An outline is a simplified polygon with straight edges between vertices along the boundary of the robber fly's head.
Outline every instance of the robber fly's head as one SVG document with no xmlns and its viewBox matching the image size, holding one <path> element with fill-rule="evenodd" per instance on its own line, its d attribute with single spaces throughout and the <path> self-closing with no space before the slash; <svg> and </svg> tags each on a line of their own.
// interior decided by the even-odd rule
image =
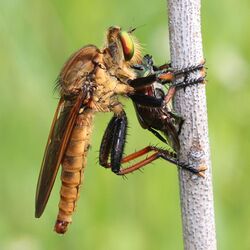
<svg viewBox="0 0 250 250">
<path fill-rule="evenodd" d="M 114 26 L 113 26 L 108 29 L 107 34 L 107 49 L 109 52 L 114 62 L 115 63 L 119 64 L 123 62 L 125 62 L 131 65 L 139 62 L 141 58 L 140 46 L 137 40 L 132 34 L 133 30 L 126 32 L 128 31 L 123 31 L 120 27 Z"/>
</svg>

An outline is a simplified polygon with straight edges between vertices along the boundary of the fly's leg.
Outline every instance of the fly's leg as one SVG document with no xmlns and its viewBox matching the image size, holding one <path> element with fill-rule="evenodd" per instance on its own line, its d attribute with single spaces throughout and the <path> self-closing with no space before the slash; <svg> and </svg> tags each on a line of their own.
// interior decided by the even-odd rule
<svg viewBox="0 0 250 250">
<path fill-rule="evenodd" d="M 136 103 L 136 104 L 140 104 L 144 106 L 151 107 L 161 107 L 163 103 L 164 99 L 162 98 L 156 98 L 158 97 L 143 94 L 139 94 L 136 93 L 128 95 L 132 101 Z"/>
<path fill-rule="evenodd" d="M 194 65 L 186 68 L 174 71 L 174 75 L 176 76 L 185 74 L 193 72 L 199 70 L 205 71 L 204 64 L 205 64 L 205 60 L 202 60 L 201 63 L 197 64 L 199 65 Z"/>
<path fill-rule="evenodd" d="M 127 120 L 126 115 L 124 112 L 121 117 L 114 116 L 109 123 L 103 137 L 101 146 L 100 151 L 99 160 L 100 164 L 106 168 L 111 168 L 112 171 L 118 175 L 124 175 L 135 171 L 147 165 L 157 159 L 162 158 L 191 172 L 199 175 L 204 177 L 204 174 L 200 172 L 206 169 L 203 167 L 195 168 L 178 162 L 176 153 L 166 150 L 151 146 L 146 147 L 141 150 L 122 158 L 125 143 L 127 127 Z M 148 153 L 153 151 L 154 153 L 148 157 L 129 167 L 124 169 L 120 169 L 122 163 L 129 162 Z M 109 156 L 110 156 L 112 162 L 108 163 Z"/>
<path fill-rule="evenodd" d="M 127 156 L 122 159 L 122 163 L 125 163 L 130 162 L 130 161 L 142 156 L 153 151 L 154 153 L 146 158 L 142 160 L 127 168 L 121 169 L 119 173 L 116 174 L 121 175 L 123 175 L 134 172 L 135 171 L 147 165 L 160 157 L 159 151 L 161 150 L 156 147 L 151 146 L 147 146 L 141 150 L 131 154 Z M 176 153 L 169 151 L 166 150 L 165 159 L 166 160 L 170 162 L 170 163 L 177 164 L 177 157 Z"/>
<path fill-rule="evenodd" d="M 206 167 L 200 166 L 199 168 L 195 168 L 187 165 L 188 164 L 183 164 L 178 162 L 176 153 L 166 150 L 151 146 L 148 146 L 139 151 L 136 152 L 125 157 L 121 160 L 121 163 L 125 163 L 135 159 L 153 151 L 154 153 L 148 157 L 127 168 L 122 169 L 115 174 L 119 175 L 125 175 L 133 172 L 145 166 L 159 158 L 161 158 L 166 160 L 180 167 L 200 176 L 204 177 L 204 173 L 200 172 L 206 170 Z M 112 164 L 108 164 L 107 167 L 111 167 L 112 169 Z"/>
<path fill-rule="evenodd" d="M 135 171 L 147 165 L 155 160 L 159 158 L 162 158 L 180 167 L 200 176 L 204 177 L 204 174 L 200 171 L 203 171 L 207 169 L 201 165 L 199 168 L 195 168 L 178 162 L 176 153 L 166 150 L 151 146 L 149 146 L 145 148 L 126 157 L 122 159 L 122 163 L 128 162 L 139 157 L 152 151 L 156 152 L 155 153 L 143 160 L 125 169 L 120 170 L 120 172 L 116 174 L 120 175 L 124 175 Z"/>
<path fill-rule="evenodd" d="M 157 71 L 144 77 L 139 77 L 135 79 L 128 81 L 129 85 L 135 89 L 135 91 L 139 91 L 145 88 L 150 85 L 155 81 L 160 82 L 164 85 L 165 84 L 169 84 L 170 86 L 164 100 L 166 104 L 172 99 L 175 94 L 177 88 L 184 88 L 188 86 L 200 83 L 204 83 L 206 74 L 204 66 L 205 61 L 203 61 L 199 64 L 194 66 L 188 67 L 184 69 L 175 71 L 170 67 L 170 64 L 165 64 L 159 67 Z M 141 95 L 135 92 L 134 94 L 130 94 L 129 97 L 134 101 L 140 104 L 144 105 L 144 102 L 147 102 L 152 96 L 149 98 L 144 95 Z M 199 70 L 199 76 L 191 76 L 190 74 L 195 72 Z M 155 100 L 155 104 L 157 101 L 157 105 L 160 105 L 160 100 Z M 135 65 L 135 67 L 138 71 L 140 65 Z M 143 65 L 141 69 L 143 71 Z"/>
<path fill-rule="evenodd" d="M 205 60 L 202 60 L 200 64 L 192 66 L 179 70 L 175 70 L 171 68 L 171 64 L 164 64 L 161 66 L 157 67 L 153 65 L 153 61 L 151 56 L 147 55 L 144 58 L 144 63 L 142 64 L 132 66 L 135 70 L 140 71 L 145 71 L 149 72 L 149 75 L 144 77 L 139 77 L 135 79 L 129 81 L 128 84 L 136 90 L 142 89 L 156 81 L 160 82 L 163 84 L 170 84 L 176 88 L 183 87 L 199 83 L 203 83 L 205 80 L 206 73 L 204 68 Z M 190 73 L 200 70 L 200 77 L 190 77 Z"/>
<path fill-rule="evenodd" d="M 157 81 L 157 75 L 155 74 L 150 74 L 150 75 L 143 77 L 139 77 L 135 79 L 131 80 L 128 81 L 128 84 L 136 90 L 138 90 L 146 87 L 147 86 L 151 85 L 153 82 Z"/>
<path fill-rule="evenodd" d="M 125 112 L 123 112 L 121 117 L 119 117 L 117 124 L 113 132 L 114 133 L 111 150 L 111 168 L 114 173 L 118 173 L 120 171 L 120 167 L 125 145 L 127 132 L 127 118 Z"/>
<path fill-rule="evenodd" d="M 99 159 L 100 165 L 105 166 L 103 167 L 109 168 L 111 165 L 111 168 L 114 173 L 118 173 L 120 170 L 121 161 L 124 150 L 125 143 L 127 131 L 127 119 L 126 114 L 123 110 L 119 115 L 116 115 L 112 118 L 107 127 L 103 137 L 100 150 Z M 111 162 L 109 165 L 108 163 L 109 155 L 110 157 Z"/>
<path fill-rule="evenodd" d="M 108 167 L 108 160 L 110 155 L 113 138 L 114 133 L 113 132 L 115 127 L 117 123 L 117 117 L 114 115 L 111 119 L 106 129 L 102 138 L 99 155 L 99 164 L 104 167 Z"/>
<path fill-rule="evenodd" d="M 204 68 L 205 61 L 203 60 L 200 64 L 193 66 L 188 67 L 180 70 L 175 70 L 171 68 L 168 68 L 168 70 L 159 70 L 156 74 L 157 79 L 163 84 L 165 84 L 171 82 L 171 86 L 181 87 L 195 84 L 199 83 L 203 83 L 205 79 L 204 79 L 206 75 L 205 66 Z M 200 76 L 194 78 L 190 78 L 190 73 L 193 73 L 197 71 L 200 71 Z M 158 67 L 161 68 L 162 66 Z"/>
<path fill-rule="evenodd" d="M 188 86 L 201 83 L 205 83 L 206 72 L 204 66 L 205 61 L 202 61 L 201 63 L 195 66 L 193 66 L 180 70 L 164 73 L 159 73 L 158 78 L 162 84 L 168 83 L 171 82 L 171 84 L 165 97 L 165 102 L 168 103 L 173 97 L 175 95 L 176 89 L 180 88 L 184 88 Z M 199 75 L 192 76 L 189 74 L 194 73 L 199 70 Z M 172 74 L 172 79 L 170 80 L 171 76 Z"/>
</svg>

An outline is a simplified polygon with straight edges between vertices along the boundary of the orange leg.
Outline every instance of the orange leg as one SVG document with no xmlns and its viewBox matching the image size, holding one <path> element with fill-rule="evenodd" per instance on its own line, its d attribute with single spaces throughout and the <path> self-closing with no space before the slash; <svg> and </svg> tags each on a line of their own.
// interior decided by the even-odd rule
<svg viewBox="0 0 250 250">
<path fill-rule="evenodd" d="M 205 175 L 199 171 L 201 171 L 205 170 L 203 166 L 197 169 L 184 164 L 180 164 L 177 159 L 177 157 L 175 153 L 170 151 L 161 149 L 153 146 L 147 146 L 141 150 L 131 154 L 125 157 L 121 160 L 121 163 L 124 163 L 129 162 L 152 151 L 154 151 L 155 152 L 145 159 L 142 160 L 127 168 L 121 169 L 119 169 L 121 170 L 115 174 L 120 175 L 125 175 L 133 172 L 147 165 L 155 160 L 159 158 L 162 158 L 189 171 L 196 174 L 203 176 Z M 110 162 L 106 167 L 111 167 Z"/>
</svg>

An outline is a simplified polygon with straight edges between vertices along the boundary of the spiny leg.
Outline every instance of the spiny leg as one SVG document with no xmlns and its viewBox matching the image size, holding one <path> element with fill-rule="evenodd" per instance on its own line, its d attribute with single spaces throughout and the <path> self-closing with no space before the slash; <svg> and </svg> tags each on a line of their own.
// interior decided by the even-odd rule
<svg viewBox="0 0 250 250">
<path fill-rule="evenodd" d="M 137 158 L 152 151 L 156 151 L 152 155 L 141 161 L 127 168 L 123 169 L 122 169 L 116 174 L 119 175 L 123 175 L 134 172 L 135 171 L 147 165 L 155 160 L 159 158 L 162 158 L 176 165 L 193 173 L 201 176 L 204 177 L 204 173 L 200 172 L 205 170 L 205 167 L 201 166 L 202 167 L 196 168 L 192 167 L 185 164 L 182 164 L 178 162 L 177 157 L 175 153 L 170 151 L 151 146 L 148 146 L 148 147 L 129 155 L 126 157 L 122 159 L 122 163 L 128 162 Z"/>
<path fill-rule="evenodd" d="M 117 123 L 117 116 L 114 115 L 108 124 L 103 136 L 100 147 L 99 158 L 99 164 L 104 167 L 108 167 L 108 160 L 110 155 L 113 138 L 114 134 L 113 132 L 115 127 Z"/>
<path fill-rule="evenodd" d="M 151 71 L 153 70 L 153 73 L 146 76 L 139 77 L 128 82 L 130 86 L 131 86 L 137 90 L 145 87 L 151 84 L 156 81 L 160 81 L 163 84 L 169 83 L 173 82 L 174 79 L 182 76 L 184 77 L 184 81 L 182 81 L 180 87 L 182 87 L 182 85 L 186 85 L 186 86 L 197 83 L 197 80 L 201 83 L 202 78 L 199 79 L 195 79 L 190 81 L 185 84 L 183 83 L 186 79 L 189 74 L 198 70 L 200 70 L 203 77 L 203 81 L 204 81 L 205 73 L 204 65 L 206 60 L 202 60 L 200 64 L 188 67 L 180 70 L 176 70 L 176 72 L 172 67 L 171 69 L 171 64 L 162 64 L 164 65 L 158 67 L 153 65 L 153 61 L 151 56 L 147 55 L 143 57 L 146 63 L 132 66 L 135 70 L 140 71 L 146 70 Z M 178 86 L 179 84 L 171 83 L 174 85 Z"/>
<path fill-rule="evenodd" d="M 152 146 L 148 146 L 127 156 L 121 159 L 121 163 L 126 163 L 138 158 L 152 151 L 158 151 L 158 148 Z M 155 159 L 150 160 L 151 156 L 137 163 L 132 166 L 125 169 L 121 170 L 117 173 L 118 175 L 127 174 L 123 171 L 129 170 L 135 166 L 136 166 L 136 169 L 129 171 L 129 173 L 142 167 L 154 160 Z M 169 155 L 171 155 L 171 163 L 177 164 L 176 155 L 174 152 L 169 152 Z M 110 163 L 106 165 L 110 168 L 112 167 L 112 164 Z M 154 153 L 152 156 L 155 155 Z"/>
<path fill-rule="evenodd" d="M 99 161 L 100 165 L 106 168 L 111 168 L 114 173 L 119 172 L 121 163 L 121 161 L 124 149 L 127 130 L 127 119 L 126 114 L 123 110 L 119 115 L 114 115 L 111 119 L 107 127 L 103 136 L 100 148 L 99 159 Z M 111 162 L 110 164 L 108 163 L 109 157 L 111 158 Z"/>
<path fill-rule="evenodd" d="M 155 153 L 133 165 L 127 168 L 122 169 L 117 172 L 114 172 L 118 175 L 125 175 L 133 172 L 145 166 L 159 158 L 162 158 L 180 167 L 200 176 L 204 177 L 204 173 L 200 172 L 206 170 L 206 167 L 202 166 L 198 167 L 200 168 L 196 168 L 186 165 L 187 164 L 182 164 L 178 162 L 177 157 L 175 153 L 167 150 L 160 149 L 156 147 L 150 146 L 148 146 L 139 151 L 138 151 L 127 156 L 122 159 L 121 158 L 121 163 L 125 163 L 140 157 L 152 151 L 155 151 Z M 111 163 L 106 166 L 107 167 L 112 168 L 112 164 Z"/>
<path fill-rule="evenodd" d="M 120 170 L 121 162 L 124 150 L 125 142 L 126 142 L 127 128 L 127 120 L 126 113 L 124 112 L 122 112 L 117 119 L 117 123 L 114 129 L 113 133 L 113 137 L 111 149 L 111 168 L 114 173 L 118 173 Z"/>
<path fill-rule="evenodd" d="M 184 69 L 173 72 L 172 71 L 173 77 L 171 81 L 172 83 L 168 90 L 168 91 L 165 97 L 165 103 L 167 103 L 172 99 L 175 94 L 177 88 L 184 88 L 188 86 L 200 83 L 204 83 L 206 74 L 204 66 L 205 61 L 204 60 L 201 64 L 194 66 L 189 67 Z M 163 85 L 165 83 L 169 83 L 169 76 L 165 76 L 164 73 L 163 74 L 158 77 L 162 81 Z M 187 79 L 191 75 L 189 74 L 196 71 L 199 70 L 200 72 L 200 76 L 195 78 Z M 179 82 L 178 78 L 180 78 Z"/>
<path fill-rule="evenodd" d="M 175 76 L 182 74 L 190 73 L 197 70 L 203 70 L 204 68 L 205 60 L 202 60 L 199 64 L 188 67 L 178 70 L 174 71 L 174 75 L 177 75 Z"/>
<path fill-rule="evenodd" d="M 206 71 L 204 66 L 205 62 L 205 60 L 202 60 L 201 63 L 195 66 L 191 66 L 183 69 L 182 70 L 178 70 L 174 72 L 175 78 L 176 81 L 172 84 L 177 88 L 181 88 L 192 85 L 200 83 L 205 83 Z M 197 71 L 199 71 L 200 76 L 194 76 L 190 78 L 190 73 L 193 73 Z M 178 77 L 183 77 L 185 78 L 184 79 L 178 82 Z M 184 73 L 184 76 L 183 75 Z M 191 79 L 188 79 L 189 78 Z"/>
<path fill-rule="evenodd" d="M 202 61 L 200 64 L 193 66 L 188 67 L 181 70 L 174 71 L 170 66 L 170 64 L 165 64 L 155 69 L 160 69 L 149 75 L 144 77 L 140 77 L 129 81 L 129 85 L 133 87 L 137 91 L 147 87 L 157 80 L 163 84 L 171 84 L 169 89 L 165 97 L 165 102 L 168 103 L 172 98 L 176 92 L 176 88 L 180 88 L 199 83 L 204 83 L 206 74 L 204 66 L 205 61 Z M 144 103 L 151 102 L 148 97 L 148 102 L 146 99 L 147 97 L 136 93 L 129 96 L 134 101 L 140 104 L 144 105 Z M 199 77 L 188 79 L 190 73 L 197 71 L 199 69 L 201 76 Z M 155 106 L 160 105 L 160 99 L 155 98 Z M 138 64 L 137 68 L 140 66 Z M 180 79 L 178 82 L 178 78 Z"/>
</svg>

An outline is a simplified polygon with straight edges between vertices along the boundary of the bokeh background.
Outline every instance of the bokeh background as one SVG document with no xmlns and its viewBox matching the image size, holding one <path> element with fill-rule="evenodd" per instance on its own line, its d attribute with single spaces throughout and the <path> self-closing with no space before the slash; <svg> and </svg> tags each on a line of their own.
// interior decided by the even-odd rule
<svg viewBox="0 0 250 250">
<path fill-rule="evenodd" d="M 145 53 L 151 53 L 158 64 L 167 62 L 169 57 L 166 5 L 164 0 L 146 1 L 107 1 L 95 0 L 91 1 L 69 0 L 0 0 L 0 177 L 0 249 L 9 250 L 38 250 L 63 249 L 120 250 L 183 249 L 181 226 L 177 171 L 175 167 L 160 160 L 142 172 L 137 172 L 125 179 L 120 178 L 98 166 L 97 160 L 99 146 L 102 134 L 111 114 L 97 114 L 95 121 L 95 126 L 85 179 L 77 209 L 73 217 L 73 223 L 66 235 L 60 237 L 52 231 L 57 212 L 59 185 L 57 181 L 44 214 L 40 220 L 34 218 L 34 198 L 37 179 L 50 125 L 58 100 L 58 93 L 53 93 L 54 83 L 58 73 L 65 61 L 71 53 L 84 45 L 91 43 L 102 46 L 106 28 L 115 24 L 124 28 L 137 27 L 136 35 L 143 45 Z M 250 41 L 249 16 L 250 4 L 249 0 L 233 1 L 223 0 L 219 1 L 202 1 L 202 24 L 204 53 L 207 60 L 208 74 L 207 96 L 211 150 L 213 166 L 213 178 L 217 233 L 219 249 L 250 249 L 250 181 L 250 127 L 250 94 L 249 75 Z M 159 143 L 153 136 L 140 128 L 130 102 L 124 99 L 130 126 L 126 152 L 128 153 L 152 143 Z"/>
</svg>

